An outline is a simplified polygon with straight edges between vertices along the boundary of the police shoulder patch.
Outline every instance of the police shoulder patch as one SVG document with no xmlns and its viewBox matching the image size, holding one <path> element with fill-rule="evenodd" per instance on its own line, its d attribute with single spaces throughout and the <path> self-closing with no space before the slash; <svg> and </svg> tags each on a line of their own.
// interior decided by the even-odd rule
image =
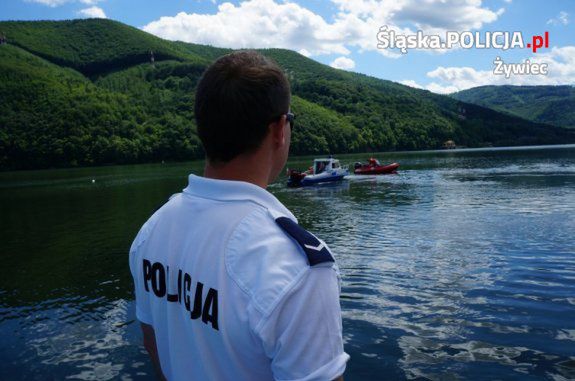
<svg viewBox="0 0 575 381">
<path fill-rule="evenodd" d="M 311 266 L 326 262 L 335 262 L 334 259 L 326 245 L 321 242 L 312 234 L 287 217 L 278 217 L 275 221 L 285 232 L 297 241 L 307 255 L 308 261 Z"/>
</svg>

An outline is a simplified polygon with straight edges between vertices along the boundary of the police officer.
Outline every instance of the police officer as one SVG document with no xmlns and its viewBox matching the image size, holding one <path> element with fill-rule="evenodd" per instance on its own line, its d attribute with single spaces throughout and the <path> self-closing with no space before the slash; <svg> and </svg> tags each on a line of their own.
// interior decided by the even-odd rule
<svg viewBox="0 0 575 381">
<path fill-rule="evenodd" d="M 142 226 L 130 249 L 130 266 L 135 285 L 137 319 L 143 324 L 144 344 L 161 375 L 169 380 L 341 380 L 349 357 L 343 350 L 341 313 L 339 302 L 339 275 L 333 256 L 326 244 L 299 226 L 293 214 L 265 189 L 282 171 L 287 159 L 295 116 L 290 111 L 290 88 L 285 75 L 276 63 L 254 51 L 240 51 L 221 57 L 205 71 L 197 87 L 195 110 L 198 132 L 207 156 L 204 177 L 189 175 L 189 185 L 180 193 L 175 195 Z"/>
</svg>

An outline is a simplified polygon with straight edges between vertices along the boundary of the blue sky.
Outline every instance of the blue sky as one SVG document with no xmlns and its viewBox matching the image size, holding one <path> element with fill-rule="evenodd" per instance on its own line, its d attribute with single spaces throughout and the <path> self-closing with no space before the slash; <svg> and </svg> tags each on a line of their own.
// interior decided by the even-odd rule
<svg viewBox="0 0 575 381">
<path fill-rule="evenodd" d="M 1 0 L 0 5 L 0 20 L 69 19 L 87 17 L 106 17 L 140 28 L 164 38 L 235 48 L 258 47 L 280 47 L 295 50 L 325 64 L 443 93 L 489 84 L 541 85 L 546 84 L 575 84 L 575 1 L 565 0 L 430 0 L 248 0 L 241 1 L 195 0 Z M 444 36 L 446 31 L 501 32 L 520 31 L 525 39 L 549 31 L 550 46 L 535 53 L 528 49 L 513 49 L 505 51 L 490 49 L 411 50 L 404 55 L 392 50 L 377 49 L 377 32 L 383 24 L 400 34 L 408 35 L 420 30 L 425 34 Z M 526 59 L 548 66 L 548 75 L 512 75 L 508 78 L 493 73 L 494 59 L 499 56 L 507 64 L 520 64 Z"/>
</svg>

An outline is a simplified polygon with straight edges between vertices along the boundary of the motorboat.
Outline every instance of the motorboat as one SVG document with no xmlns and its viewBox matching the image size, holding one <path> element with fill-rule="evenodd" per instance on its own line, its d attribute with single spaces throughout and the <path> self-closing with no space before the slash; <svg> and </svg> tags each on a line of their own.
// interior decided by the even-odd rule
<svg viewBox="0 0 575 381">
<path fill-rule="evenodd" d="M 292 187 L 313 185 L 323 183 L 341 181 L 349 172 L 347 167 L 342 167 L 339 160 L 330 157 L 328 158 L 323 158 L 315 159 L 312 167 L 306 171 L 288 170 L 288 186 Z"/>
<path fill-rule="evenodd" d="M 389 174 L 397 173 L 396 172 L 400 165 L 398 163 L 394 163 L 387 165 L 381 165 L 379 161 L 374 158 L 370 158 L 367 163 L 357 162 L 354 165 L 354 174 L 359 175 L 368 175 Z"/>
</svg>

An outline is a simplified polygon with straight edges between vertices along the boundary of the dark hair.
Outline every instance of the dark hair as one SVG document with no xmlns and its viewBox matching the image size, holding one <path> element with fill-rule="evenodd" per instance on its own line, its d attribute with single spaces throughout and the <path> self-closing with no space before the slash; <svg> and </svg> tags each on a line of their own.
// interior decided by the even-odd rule
<svg viewBox="0 0 575 381">
<path fill-rule="evenodd" d="M 198 83 L 195 102 L 195 116 L 199 135 L 209 160 L 213 162 L 227 162 L 240 154 L 254 151 L 259 147 L 267 133 L 269 124 L 289 111 L 290 93 L 289 83 L 284 73 L 275 61 L 262 55 L 255 51 L 237 51 L 220 58 L 207 68 Z"/>
</svg>

